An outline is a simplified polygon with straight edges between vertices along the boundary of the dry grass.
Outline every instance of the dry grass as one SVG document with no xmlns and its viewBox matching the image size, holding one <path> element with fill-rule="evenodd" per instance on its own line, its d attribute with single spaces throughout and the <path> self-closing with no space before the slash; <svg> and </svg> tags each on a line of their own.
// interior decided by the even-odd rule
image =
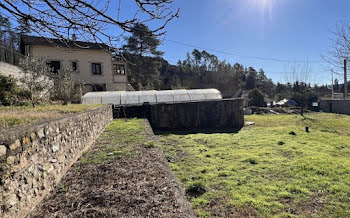
<svg viewBox="0 0 350 218">
<path fill-rule="evenodd" d="M 34 107 L 25 106 L 17 107 L 0 107 L 0 130 L 29 124 L 41 121 L 49 120 L 61 117 L 65 115 L 65 114 L 82 112 L 86 110 L 94 109 L 102 105 L 89 105 L 73 104 L 68 105 L 42 105 Z"/>
</svg>

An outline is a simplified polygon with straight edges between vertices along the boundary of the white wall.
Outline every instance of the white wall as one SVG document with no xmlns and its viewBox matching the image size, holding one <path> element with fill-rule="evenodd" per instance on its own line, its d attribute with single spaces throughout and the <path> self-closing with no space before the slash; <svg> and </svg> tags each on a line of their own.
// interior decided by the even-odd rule
<svg viewBox="0 0 350 218">
<path fill-rule="evenodd" d="M 36 45 L 34 46 L 30 46 L 29 51 L 30 54 L 36 56 L 45 57 L 51 60 L 61 62 L 61 69 L 65 66 L 71 66 L 71 61 L 76 61 L 78 65 L 78 70 L 75 76 L 77 82 L 82 82 L 94 84 L 106 84 L 107 91 L 119 91 L 126 90 L 127 80 L 127 75 L 117 75 L 113 76 L 112 55 L 107 52 L 102 50 L 84 49 L 60 48 L 48 46 L 40 46 Z M 102 75 L 93 75 L 91 71 L 91 63 L 102 63 Z"/>
<path fill-rule="evenodd" d="M 0 74 L 7 76 L 10 76 L 16 79 L 17 80 L 16 82 L 20 87 L 24 87 L 22 83 L 19 81 L 23 76 L 22 70 L 20 67 L 4 62 L 0 62 Z M 48 83 L 50 87 L 47 87 L 47 89 L 43 90 L 41 94 L 42 99 L 43 98 L 47 98 L 49 97 L 47 94 L 51 86 L 52 87 L 54 85 L 52 81 Z M 49 79 L 50 78 L 42 76 L 44 77 L 40 77 L 40 80 L 43 81 L 49 81 Z"/>
<path fill-rule="evenodd" d="M 18 67 L 14 65 L 9 64 L 5 62 L 1 62 L 0 60 L 0 74 L 8 76 L 11 76 L 17 79 L 21 78 L 20 77 L 21 69 Z"/>
</svg>

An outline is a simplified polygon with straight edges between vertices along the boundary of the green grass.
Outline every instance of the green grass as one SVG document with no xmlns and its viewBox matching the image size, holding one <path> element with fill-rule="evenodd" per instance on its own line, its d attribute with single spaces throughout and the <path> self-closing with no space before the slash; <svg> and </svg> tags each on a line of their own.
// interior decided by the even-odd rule
<svg viewBox="0 0 350 218">
<path fill-rule="evenodd" d="M 10 128 L 12 127 L 21 125 L 31 123 L 39 119 L 33 118 L 20 118 L 9 116 L 1 116 L 0 119 L 0 128 Z"/>
<path fill-rule="evenodd" d="M 107 126 L 105 130 L 98 139 L 95 144 L 92 150 L 83 154 L 79 161 L 81 165 L 88 164 L 104 164 L 114 160 L 126 157 L 131 157 L 138 153 L 135 149 L 137 145 L 146 148 L 151 148 L 156 147 L 156 143 L 152 141 L 149 141 L 149 136 L 145 131 L 145 124 L 143 120 L 139 119 L 118 119 L 113 121 Z"/>
<path fill-rule="evenodd" d="M 67 105 L 39 105 L 35 107 L 27 106 L 20 106 L 12 107 L 14 106 L 8 107 L 0 106 L 0 128 L 3 129 L 14 127 L 16 126 L 28 124 L 41 120 L 56 118 L 68 113 L 77 113 L 96 108 L 103 106 L 101 105 L 92 105 L 72 104 Z"/>
<path fill-rule="evenodd" d="M 303 120 L 300 115 L 259 115 L 245 116 L 245 120 L 256 122 L 254 126 L 244 127 L 238 134 L 213 134 L 165 135 L 159 136 L 166 156 L 171 160 L 170 165 L 173 171 L 186 190 L 195 185 L 203 188 L 206 192 L 199 196 L 188 195 L 198 217 L 209 217 L 218 211 L 229 211 L 238 216 L 245 216 L 249 215 L 267 217 L 350 217 L 350 116 L 321 113 L 314 113 L 306 115 L 314 120 Z M 310 133 L 305 133 L 305 126 L 310 126 Z"/>
<path fill-rule="evenodd" d="M 67 105 L 38 105 L 34 107 L 30 106 L 0 106 L 0 112 L 10 111 L 12 112 L 17 111 L 24 112 L 22 111 L 29 112 L 46 112 L 53 111 L 63 113 L 74 113 L 83 112 L 83 111 L 97 108 L 102 106 L 104 105 L 95 105 L 75 104 L 69 104 Z"/>
</svg>

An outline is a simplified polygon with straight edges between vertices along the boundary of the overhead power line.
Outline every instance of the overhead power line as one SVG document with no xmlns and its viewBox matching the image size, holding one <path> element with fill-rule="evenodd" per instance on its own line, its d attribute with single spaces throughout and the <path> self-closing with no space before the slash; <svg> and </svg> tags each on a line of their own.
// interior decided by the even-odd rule
<svg viewBox="0 0 350 218">
<path fill-rule="evenodd" d="M 303 63 L 326 63 L 326 61 L 316 60 L 318 61 L 313 61 L 305 60 L 307 61 L 299 60 L 290 60 L 273 58 L 269 58 L 257 56 L 246 56 L 233 53 L 214 49 L 206 48 L 203 47 L 190 44 L 184 43 L 177 41 L 168 39 L 164 39 L 164 41 L 170 42 L 172 43 L 179 44 L 185 46 L 199 49 L 204 50 L 210 51 L 227 55 L 243 58 L 255 59 L 267 61 L 283 62 L 294 63 L 292 62 Z"/>
<path fill-rule="evenodd" d="M 285 71 L 276 71 L 264 70 L 263 68 L 264 73 L 271 74 L 292 74 L 297 72 Z M 260 71 L 258 70 L 253 71 L 251 70 L 245 69 L 241 71 L 244 72 L 248 73 L 253 72 L 257 73 Z M 180 60 L 176 57 L 164 55 L 164 58 L 169 59 Z M 317 71 L 317 74 L 322 73 L 330 73 L 327 71 Z M 344 75 L 339 73 L 334 72 L 332 72 L 338 75 Z M 348 74 L 349 75 L 350 77 L 350 74 Z"/>
</svg>

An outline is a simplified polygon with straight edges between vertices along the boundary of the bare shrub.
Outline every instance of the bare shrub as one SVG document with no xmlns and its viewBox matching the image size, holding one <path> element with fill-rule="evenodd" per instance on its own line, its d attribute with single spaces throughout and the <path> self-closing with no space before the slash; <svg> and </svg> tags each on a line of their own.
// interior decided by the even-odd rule
<svg viewBox="0 0 350 218">
<path fill-rule="evenodd" d="M 53 83 L 50 77 L 50 70 L 47 64 L 46 59 L 38 57 L 32 57 L 26 56 L 19 61 L 19 65 L 22 69 L 22 74 L 19 80 L 23 89 L 27 90 L 29 93 L 31 102 L 34 108 L 35 103 L 47 97 L 48 94 L 52 87 Z"/>
<path fill-rule="evenodd" d="M 64 68 L 58 72 L 58 76 L 54 78 L 54 86 L 52 90 L 51 91 L 51 97 L 53 100 L 57 100 L 62 101 L 64 105 L 68 104 L 69 103 L 76 103 L 80 101 L 81 95 L 80 86 L 76 84 L 75 80 L 74 80 L 73 76 L 75 72 L 72 68 L 68 67 Z"/>
</svg>

